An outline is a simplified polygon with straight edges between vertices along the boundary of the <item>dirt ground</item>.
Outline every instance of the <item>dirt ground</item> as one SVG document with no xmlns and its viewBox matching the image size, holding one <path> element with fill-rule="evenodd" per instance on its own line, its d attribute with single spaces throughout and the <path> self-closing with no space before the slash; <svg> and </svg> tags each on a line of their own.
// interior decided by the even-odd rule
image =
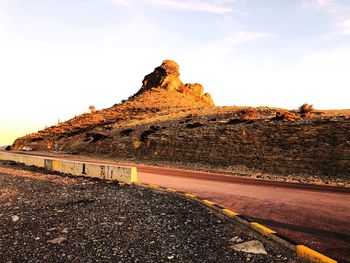
<svg viewBox="0 0 350 263">
<path fill-rule="evenodd" d="M 251 240 L 256 240 L 258 236 L 249 232 L 237 223 L 218 217 L 206 208 L 198 204 L 175 195 L 158 193 L 133 186 L 123 186 L 98 180 L 65 176 L 26 167 L 0 164 L 0 262 L 7 262 L 297 262 L 293 254 L 289 251 L 269 241 L 259 238 L 268 254 L 255 254 L 232 250 L 233 245 Z"/>
</svg>

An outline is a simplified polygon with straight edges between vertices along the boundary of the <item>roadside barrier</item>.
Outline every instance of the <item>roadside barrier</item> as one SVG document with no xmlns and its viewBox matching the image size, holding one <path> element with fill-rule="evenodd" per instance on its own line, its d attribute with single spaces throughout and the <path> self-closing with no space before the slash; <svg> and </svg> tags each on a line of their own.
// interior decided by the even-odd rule
<svg viewBox="0 0 350 263">
<path fill-rule="evenodd" d="M 11 161 L 24 164 L 28 166 L 34 166 L 47 169 L 48 170 L 76 176 L 80 176 L 93 177 L 108 180 L 113 180 L 129 184 L 137 182 L 137 171 L 136 167 L 116 166 L 118 165 L 103 164 L 75 161 L 69 161 L 60 159 L 36 156 L 27 155 L 23 154 L 17 154 L 4 152 L 0 152 L 0 160 Z"/>
</svg>

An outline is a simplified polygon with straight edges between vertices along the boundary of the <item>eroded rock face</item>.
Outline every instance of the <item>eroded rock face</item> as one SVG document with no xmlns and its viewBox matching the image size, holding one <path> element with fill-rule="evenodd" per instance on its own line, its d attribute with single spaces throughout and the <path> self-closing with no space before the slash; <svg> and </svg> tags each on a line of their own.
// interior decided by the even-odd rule
<svg viewBox="0 0 350 263">
<path fill-rule="evenodd" d="M 145 76 L 142 82 L 142 87 L 140 91 L 150 90 L 155 87 L 160 87 L 171 91 L 180 90 L 183 85 L 182 81 L 179 78 L 180 73 L 179 72 L 179 65 L 175 62 L 171 60 L 164 60 L 161 66 L 157 67 L 153 72 Z"/>
<path fill-rule="evenodd" d="M 148 90 L 151 90 L 158 87 L 166 90 L 172 92 L 176 91 L 182 93 L 189 94 L 204 102 L 206 104 L 214 106 L 214 103 L 209 93 L 204 93 L 204 89 L 202 85 L 197 83 L 191 84 L 184 84 L 180 79 L 179 65 L 175 62 L 171 60 L 164 60 L 160 66 L 156 68 L 153 72 L 145 76 L 142 82 L 142 86 L 138 94 Z"/>
<path fill-rule="evenodd" d="M 169 75 L 175 75 L 179 76 L 179 66 L 175 61 L 169 60 L 164 60 L 162 63 L 162 65 L 160 67 L 165 70 L 165 72 Z"/>
</svg>

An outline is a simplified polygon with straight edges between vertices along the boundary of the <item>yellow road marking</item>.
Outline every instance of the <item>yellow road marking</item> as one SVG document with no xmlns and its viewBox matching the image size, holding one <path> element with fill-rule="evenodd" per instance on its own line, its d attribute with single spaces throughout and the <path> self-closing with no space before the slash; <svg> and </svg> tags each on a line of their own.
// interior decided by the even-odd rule
<svg viewBox="0 0 350 263">
<path fill-rule="evenodd" d="M 258 223 L 254 222 L 252 222 L 251 225 L 254 226 L 254 227 L 259 229 L 262 233 L 268 235 L 266 234 L 270 234 L 277 233 L 271 229 L 268 228 Z"/>
<path fill-rule="evenodd" d="M 326 263 L 336 263 L 338 262 L 326 256 L 307 247 L 303 245 L 299 245 L 296 247 L 297 255 L 300 257 L 309 261 L 309 262 Z"/>
<path fill-rule="evenodd" d="M 160 188 L 160 186 L 155 184 L 148 184 L 149 188 L 156 189 Z"/>
<path fill-rule="evenodd" d="M 202 200 L 202 203 L 208 206 L 212 206 L 216 204 L 215 203 L 208 200 Z"/>
<path fill-rule="evenodd" d="M 226 215 L 230 217 L 234 217 L 235 216 L 239 214 L 231 210 L 227 209 L 222 209 L 222 212 Z"/>
<path fill-rule="evenodd" d="M 195 199 L 196 197 L 196 195 L 191 194 L 187 193 L 186 192 L 185 197 L 192 199 Z"/>
</svg>

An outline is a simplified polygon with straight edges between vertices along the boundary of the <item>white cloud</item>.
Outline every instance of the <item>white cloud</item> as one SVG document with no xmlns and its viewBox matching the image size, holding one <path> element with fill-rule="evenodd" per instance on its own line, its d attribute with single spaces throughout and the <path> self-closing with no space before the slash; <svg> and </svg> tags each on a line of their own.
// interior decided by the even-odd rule
<svg viewBox="0 0 350 263">
<path fill-rule="evenodd" d="M 330 6 L 328 5 L 332 4 L 333 0 L 316 0 L 316 2 L 319 6 L 323 7 Z"/>
<path fill-rule="evenodd" d="M 145 2 L 151 3 L 157 5 L 162 6 L 169 9 L 181 10 L 186 11 L 196 11 L 223 15 L 231 13 L 236 13 L 237 11 L 226 5 L 233 3 L 237 0 L 209 0 L 205 1 L 201 0 L 142 0 Z M 143 2 L 139 0 L 132 0 L 134 1 L 126 0 L 110 0 L 115 4 L 130 7 L 136 8 L 137 2 Z"/>
<path fill-rule="evenodd" d="M 232 33 L 232 35 L 226 38 L 225 42 L 231 46 L 234 46 L 240 44 L 251 42 L 265 38 L 271 36 L 271 34 L 270 33 L 260 32 L 251 32 L 240 31 Z"/>
<path fill-rule="evenodd" d="M 340 30 L 339 31 L 338 33 L 342 35 L 350 35 L 350 19 L 346 19 L 348 20 L 341 21 L 336 23 L 336 27 Z"/>
<path fill-rule="evenodd" d="M 314 9 L 328 14 L 333 21 L 333 25 L 336 34 L 343 35 L 350 35 L 350 4 L 339 3 L 339 1 L 333 0 L 308 0 L 303 2 L 305 7 Z"/>
<path fill-rule="evenodd" d="M 228 33 L 225 37 L 220 39 L 213 41 L 200 50 L 199 52 L 202 52 L 207 55 L 214 54 L 217 56 L 221 53 L 226 58 L 230 52 L 240 45 L 255 42 L 272 36 L 272 34 L 264 32 L 257 32 L 237 31 Z"/>
<path fill-rule="evenodd" d="M 168 8 L 173 9 L 188 11 L 198 11 L 217 14 L 222 14 L 220 15 L 236 12 L 235 10 L 229 7 L 225 6 L 225 4 L 234 2 L 232 0 L 230 1 L 214 1 L 208 2 L 197 0 L 189 0 L 185 1 L 181 0 L 147 0 L 150 2 L 154 4 L 160 5 Z"/>
<path fill-rule="evenodd" d="M 112 2 L 118 5 L 122 5 L 125 6 L 130 7 L 132 6 L 132 2 L 128 0 L 112 0 Z"/>
</svg>

